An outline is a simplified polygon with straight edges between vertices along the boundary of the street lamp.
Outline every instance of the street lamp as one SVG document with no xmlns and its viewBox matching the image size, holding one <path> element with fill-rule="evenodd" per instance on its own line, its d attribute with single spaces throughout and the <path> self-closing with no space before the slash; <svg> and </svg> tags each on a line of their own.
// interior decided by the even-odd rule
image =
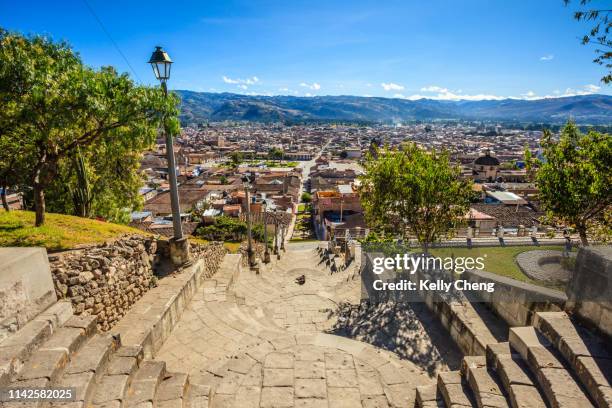
<svg viewBox="0 0 612 408">
<path fill-rule="evenodd" d="M 278 217 L 278 211 L 276 208 L 274 211 L 274 223 L 275 227 L 274 246 L 274 254 L 277 255 L 277 260 L 280 260 L 280 254 L 278 246 L 278 224 L 279 226 Z"/>
<path fill-rule="evenodd" d="M 170 193 L 173 225 L 174 236 L 170 240 L 170 254 L 172 261 L 175 265 L 183 265 L 189 263 L 189 244 L 187 240 L 183 235 L 181 220 L 178 190 L 177 183 L 175 158 L 173 148 L 172 136 L 169 132 L 165 132 L 166 140 L 166 148 L 170 189 Z M 159 80 L 165 97 L 168 98 L 167 83 L 170 77 L 172 61 L 167 53 L 158 45 L 148 62 L 152 66 L 156 79 Z"/>
<path fill-rule="evenodd" d="M 251 179 L 252 178 L 250 173 L 245 173 L 245 175 L 242 179 L 246 197 L 247 226 L 248 243 L 247 254 L 249 266 L 252 267 L 256 266 L 253 248 L 252 243 L 252 225 L 250 205 L 250 197 L 249 190 Z"/>
<path fill-rule="evenodd" d="M 267 221 L 267 203 L 264 199 L 262 206 L 263 206 L 263 217 L 264 239 L 265 250 L 264 255 L 264 263 L 266 264 L 270 263 L 271 259 L 270 258 L 270 254 L 268 246 L 268 242 Z"/>
<path fill-rule="evenodd" d="M 284 218 L 281 212 L 281 221 L 282 219 L 281 226 L 281 245 L 280 249 L 284 252 L 285 252 L 285 238 L 287 231 L 287 227 L 284 222 Z"/>
</svg>

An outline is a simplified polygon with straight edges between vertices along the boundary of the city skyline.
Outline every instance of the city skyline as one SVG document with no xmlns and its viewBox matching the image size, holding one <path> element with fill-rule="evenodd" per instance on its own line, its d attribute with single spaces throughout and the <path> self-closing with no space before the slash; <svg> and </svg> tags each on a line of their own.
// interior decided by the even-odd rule
<svg viewBox="0 0 612 408">
<path fill-rule="evenodd" d="M 87 0 L 49 4 L 37 1 L 27 5 L 4 2 L 1 25 L 7 29 L 30 34 L 41 34 L 69 42 L 89 66 L 114 65 L 120 72 L 128 72 L 138 83 L 155 84 L 146 61 L 154 45 L 162 45 L 175 61 L 170 88 L 207 92 L 229 92 L 246 94 L 307 96 L 348 95 L 415 99 L 470 100 L 511 98 L 530 99 L 599 93 L 611 95 L 610 87 L 599 83 L 604 68 L 592 63 L 594 48 L 580 45 L 579 39 L 588 29 L 588 24 L 576 22 L 571 16 L 576 4 L 565 7 L 561 0 L 513 3 L 472 0 L 460 3 L 440 0 L 426 4 L 409 4 L 389 2 L 372 7 L 373 2 L 293 2 L 289 5 L 281 2 L 186 2 L 176 5 L 159 2 L 132 2 L 121 4 Z"/>
</svg>

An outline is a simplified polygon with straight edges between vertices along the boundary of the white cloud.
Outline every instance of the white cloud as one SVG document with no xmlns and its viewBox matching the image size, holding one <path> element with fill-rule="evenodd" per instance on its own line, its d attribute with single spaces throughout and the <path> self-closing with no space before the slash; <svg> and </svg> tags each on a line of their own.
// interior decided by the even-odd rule
<svg viewBox="0 0 612 408">
<path fill-rule="evenodd" d="M 239 83 L 239 80 L 232 79 L 226 76 L 223 76 L 222 78 L 225 83 L 231 84 L 235 84 Z"/>
<path fill-rule="evenodd" d="M 307 82 L 303 82 L 299 84 L 301 87 L 305 87 L 310 89 L 313 90 L 320 90 L 321 88 L 320 84 L 315 82 L 314 82 L 311 84 L 305 83 Z"/>
<path fill-rule="evenodd" d="M 306 93 L 305 96 L 307 97 L 311 97 L 314 96 L 310 93 Z"/>
<path fill-rule="evenodd" d="M 245 90 L 248 89 L 248 86 L 244 84 L 240 84 L 239 86 L 238 84 L 238 88 Z"/>
<path fill-rule="evenodd" d="M 553 59 L 554 59 L 554 55 L 550 54 L 540 57 L 540 61 L 549 61 Z"/>
<path fill-rule="evenodd" d="M 402 85 L 398 84 L 390 82 L 391 83 L 381 83 L 381 87 L 386 91 L 392 91 L 390 90 L 399 91 L 403 90 L 406 88 Z"/>
<path fill-rule="evenodd" d="M 565 92 L 560 96 L 573 96 L 588 95 L 593 94 L 600 90 L 602 88 L 601 87 L 591 84 L 587 84 L 589 85 L 586 85 L 581 88 L 576 89 L 572 88 L 566 88 Z"/>
<path fill-rule="evenodd" d="M 587 85 L 583 88 L 587 91 L 589 91 L 594 93 L 600 90 L 601 88 L 601 87 L 596 85 L 590 84 L 588 85 Z"/>
<path fill-rule="evenodd" d="M 488 94 L 474 94 L 476 95 L 463 94 L 461 90 L 452 91 L 447 88 L 433 85 L 420 88 L 420 92 L 430 93 L 433 95 L 425 95 L 417 94 L 406 97 L 408 99 L 413 100 L 427 98 L 441 100 L 493 100 L 504 99 L 504 97 Z"/>
<path fill-rule="evenodd" d="M 431 86 L 424 87 L 419 90 L 422 92 L 438 92 L 443 93 L 448 92 L 448 89 L 433 85 L 429 85 Z M 460 90 L 456 92 L 461 92 Z"/>
<path fill-rule="evenodd" d="M 558 90 L 554 90 L 551 95 L 538 95 L 532 89 L 517 96 L 502 96 L 491 94 L 465 94 L 460 90 L 450 90 L 447 88 L 433 85 L 424 87 L 419 90 L 424 94 L 418 94 L 406 95 L 399 93 L 394 94 L 393 97 L 411 100 L 425 99 L 444 100 L 493 100 L 512 99 L 533 100 L 549 98 L 554 98 L 593 94 L 599 91 L 601 87 L 591 84 L 576 89 L 568 88 L 563 93 Z"/>
<path fill-rule="evenodd" d="M 279 88 L 278 91 L 283 92 L 288 92 L 290 91 L 289 88 L 283 87 L 281 88 Z"/>
<path fill-rule="evenodd" d="M 224 75 L 222 78 L 223 82 L 230 84 L 239 84 L 254 85 L 259 82 L 259 78 L 255 76 L 253 76 L 249 78 L 243 79 L 237 78 L 233 79 L 228 77 Z"/>
</svg>

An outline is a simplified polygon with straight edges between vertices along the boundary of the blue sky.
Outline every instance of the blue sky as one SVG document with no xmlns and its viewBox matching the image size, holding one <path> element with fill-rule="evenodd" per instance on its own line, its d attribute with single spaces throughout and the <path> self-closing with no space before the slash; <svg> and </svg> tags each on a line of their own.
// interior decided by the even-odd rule
<svg viewBox="0 0 612 408">
<path fill-rule="evenodd" d="M 25 33 L 45 34 L 69 41 L 89 66 L 113 65 L 121 71 L 127 71 L 140 82 L 153 84 L 153 74 L 146 63 L 154 46 L 162 45 L 175 61 L 170 88 L 200 91 L 298 95 L 302 96 L 343 94 L 414 98 L 473 99 L 510 97 L 529 98 L 590 93 L 612 93 L 610 87 L 599 82 L 604 70 L 591 62 L 594 56 L 592 48 L 580 45 L 579 39 L 589 27 L 572 19 L 573 6 L 565 7 L 562 0 L 442 0 L 364 1 L 360 0 L 208 1 L 114 1 L 87 0 L 102 23 L 135 72 L 128 65 L 89 10 L 85 1 L 0 1 L 0 26 Z"/>
</svg>

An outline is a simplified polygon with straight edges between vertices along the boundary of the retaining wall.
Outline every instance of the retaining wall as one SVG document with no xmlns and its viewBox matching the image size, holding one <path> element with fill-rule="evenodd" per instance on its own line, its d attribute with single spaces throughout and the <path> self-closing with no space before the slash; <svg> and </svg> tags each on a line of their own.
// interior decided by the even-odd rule
<svg viewBox="0 0 612 408">
<path fill-rule="evenodd" d="M 492 293 L 481 291 L 477 292 L 480 299 L 511 327 L 531 325 L 535 312 L 562 311 L 567 300 L 566 295 L 562 292 L 522 282 L 502 276 L 483 271 L 472 270 L 464 272 L 461 277 L 471 282 L 488 283 L 495 283 L 495 289 Z"/>
<path fill-rule="evenodd" d="M 569 299 L 567 308 L 572 310 L 579 319 L 593 327 L 612 340 L 612 247 L 607 246 L 580 248 L 577 256 L 575 269 L 572 273 L 566 291 Z"/>
<path fill-rule="evenodd" d="M 156 286 L 158 279 L 155 273 L 155 267 L 165 255 L 167 245 L 153 237 L 133 235 L 92 247 L 66 252 L 49 257 L 57 297 L 71 300 L 75 315 L 96 315 L 98 328 L 103 331 L 107 331 L 128 312 L 133 304 L 152 288 Z M 205 276 L 216 269 L 226 251 L 221 243 L 206 245 L 192 245 L 193 257 L 205 260 L 200 266 L 203 272 L 197 276 Z"/>
</svg>

